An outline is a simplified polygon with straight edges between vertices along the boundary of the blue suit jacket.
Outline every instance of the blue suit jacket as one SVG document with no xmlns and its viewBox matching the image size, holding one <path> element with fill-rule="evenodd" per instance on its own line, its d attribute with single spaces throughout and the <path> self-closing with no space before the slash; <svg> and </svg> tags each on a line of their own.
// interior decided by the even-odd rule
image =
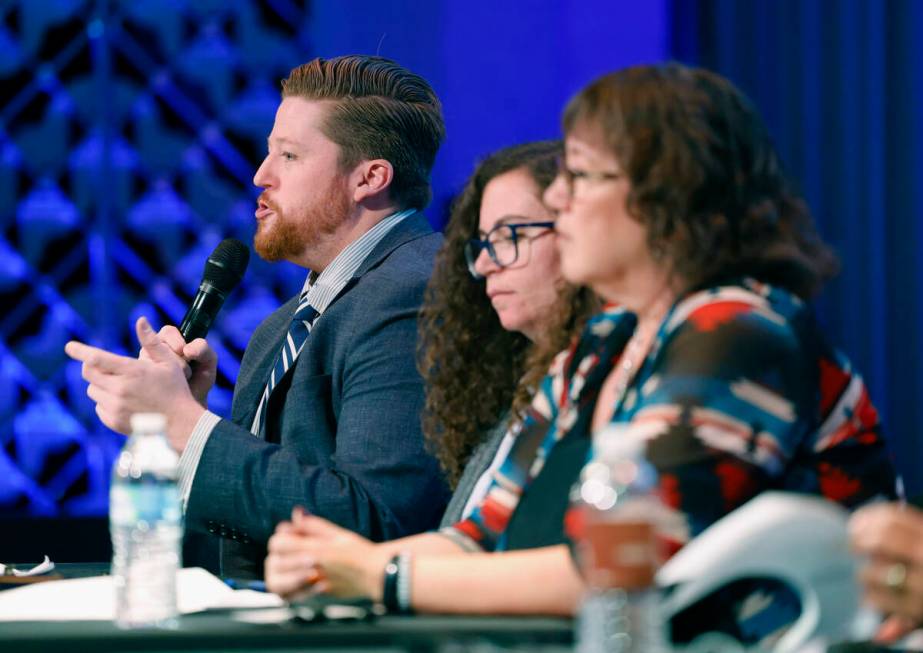
<svg viewBox="0 0 923 653">
<path fill-rule="evenodd" d="M 186 516 L 187 531 L 203 531 L 221 538 L 221 573 L 226 576 L 260 577 L 268 539 L 279 521 L 289 519 L 295 505 L 375 540 L 390 539 L 436 527 L 449 495 L 436 461 L 424 451 L 420 415 L 423 403 L 422 381 L 416 369 L 417 317 L 441 236 L 432 232 L 422 213 L 406 218 L 384 237 L 343 290 L 316 321 L 299 358 L 273 392 L 267 411 L 266 440 L 254 437 L 248 430 L 298 300 L 296 296 L 268 317 L 254 332 L 244 355 L 235 388 L 231 420 L 221 419 L 205 446 L 190 493 Z"/>
</svg>

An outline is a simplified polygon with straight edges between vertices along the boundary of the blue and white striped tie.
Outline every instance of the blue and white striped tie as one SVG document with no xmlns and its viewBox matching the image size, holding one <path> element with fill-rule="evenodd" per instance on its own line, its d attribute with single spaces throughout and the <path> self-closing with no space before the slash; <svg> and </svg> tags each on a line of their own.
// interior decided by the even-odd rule
<svg viewBox="0 0 923 653">
<path fill-rule="evenodd" d="M 262 436 L 264 431 L 267 407 L 272 392 L 278 383 L 295 362 L 309 335 L 314 321 L 319 314 L 308 302 L 304 294 L 293 316 L 285 341 L 276 359 L 251 428 L 251 432 L 256 436 Z"/>
</svg>

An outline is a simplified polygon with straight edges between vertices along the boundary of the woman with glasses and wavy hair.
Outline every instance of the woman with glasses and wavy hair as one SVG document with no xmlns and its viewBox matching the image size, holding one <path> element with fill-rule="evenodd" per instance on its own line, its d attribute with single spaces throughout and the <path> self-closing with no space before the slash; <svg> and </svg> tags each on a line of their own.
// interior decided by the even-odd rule
<svg viewBox="0 0 923 653">
<path fill-rule="evenodd" d="M 515 145 L 492 154 L 478 166 L 455 203 L 445 230 L 445 242 L 437 257 L 420 318 L 420 368 L 425 382 L 424 435 L 455 489 L 443 518 L 443 526 L 457 522 L 476 505 L 487 485 L 486 468 L 508 449 L 517 425 L 553 355 L 566 348 L 600 304 L 591 291 L 564 283 L 553 239 L 553 217 L 540 198 L 557 174 L 556 162 L 562 145 L 558 140 Z"/>
<path fill-rule="evenodd" d="M 267 580 L 271 589 L 289 597 L 310 588 L 340 595 L 366 595 L 400 611 L 572 614 L 584 588 L 564 535 L 569 489 L 589 455 L 593 434 L 636 440 L 658 472 L 662 501 L 680 522 L 679 545 L 765 489 L 785 489 L 822 495 L 849 507 L 894 491 L 894 477 L 875 412 L 860 378 L 819 333 L 806 302 L 835 270 L 835 259 L 816 234 L 804 202 L 792 191 L 760 118 L 743 95 L 726 80 L 707 71 L 669 64 L 631 68 L 604 76 L 578 93 L 564 111 L 565 148 L 560 173 L 545 193 L 545 201 L 555 212 L 556 242 L 566 280 L 593 288 L 609 304 L 588 322 L 579 340 L 555 359 L 524 416 L 523 427 L 478 506 L 464 520 L 444 530 L 375 546 L 318 518 L 299 516 L 271 540 Z"/>
</svg>

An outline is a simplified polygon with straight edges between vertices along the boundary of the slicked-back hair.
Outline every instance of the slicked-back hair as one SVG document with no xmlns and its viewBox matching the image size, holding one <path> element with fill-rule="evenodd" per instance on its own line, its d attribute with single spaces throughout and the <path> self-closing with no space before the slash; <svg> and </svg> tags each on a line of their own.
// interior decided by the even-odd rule
<svg viewBox="0 0 923 653">
<path fill-rule="evenodd" d="M 440 102 L 429 84 L 421 77 L 384 58 L 371 56 L 351 55 L 328 59 L 317 58 L 294 69 L 282 83 L 282 97 L 300 97 L 308 100 L 331 101 L 330 109 L 321 128 L 324 134 L 341 148 L 340 167 L 347 170 L 363 160 L 384 159 L 390 162 L 395 172 L 389 190 L 389 197 L 402 209 L 410 208 L 423 209 L 431 200 L 430 174 L 438 149 L 444 139 L 445 131 Z"/>
<path fill-rule="evenodd" d="M 580 127 L 599 129 L 630 183 L 627 210 L 648 229 L 648 247 L 690 287 L 702 286 L 736 276 L 751 276 L 784 288 L 805 299 L 813 296 L 838 269 L 837 258 L 818 236 L 806 204 L 789 181 L 762 120 L 747 98 L 728 80 L 710 71 L 672 63 L 628 68 L 601 77 L 579 92 L 568 104 L 562 117 L 565 135 Z"/>
</svg>

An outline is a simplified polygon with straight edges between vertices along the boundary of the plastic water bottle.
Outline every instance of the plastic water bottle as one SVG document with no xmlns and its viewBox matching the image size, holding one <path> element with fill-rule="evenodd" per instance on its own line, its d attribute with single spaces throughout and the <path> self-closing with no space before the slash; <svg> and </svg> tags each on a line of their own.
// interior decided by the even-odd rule
<svg viewBox="0 0 923 653">
<path fill-rule="evenodd" d="M 658 596 L 654 586 L 654 576 L 663 556 L 658 535 L 661 521 L 670 517 L 659 497 L 657 473 L 643 455 L 643 444 L 630 439 L 624 428 L 612 426 L 594 435 L 592 460 L 584 467 L 572 495 L 574 514 L 573 526 L 581 568 L 587 588 L 576 622 L 576 652 L 581 653 L 658 653 L 668 650 L 663 624 L 658 612 Z"/>
<path fill-rule="evenodd" d="M 176 576 L 181 563 L 182 515 L 177 483 L 178 455 L 169 445 L 165 436 L 166 419 L 162 414 L 135 414 L 131 420 L 132 434 L 123 448 L 114 466 L 110 495 L 110 527 L 113 549 L 111 574 L 116 587 L 115 618 L 118 625 L 126 628 L 148 626 L 172 627 L 177 624 Z"/>
</svg>

